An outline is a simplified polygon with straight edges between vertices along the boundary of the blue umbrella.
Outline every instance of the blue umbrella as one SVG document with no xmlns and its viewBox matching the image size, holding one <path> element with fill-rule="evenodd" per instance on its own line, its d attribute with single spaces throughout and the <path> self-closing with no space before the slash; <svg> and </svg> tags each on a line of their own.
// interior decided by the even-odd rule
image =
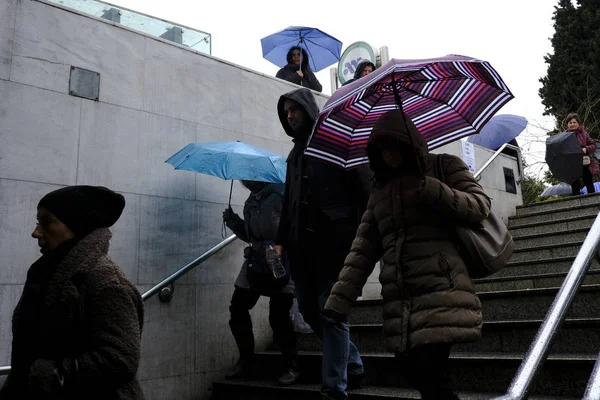
<svg viewBox="0 0 600 400">
<path fill-rule="evenodd" d="M 231 196 L 233 184 L 233 180 L 247 180 L 280 183 L 285 182 L 286 170 L 286 159 L 279 155 L 247 144 L 239 141 L 233 142 L 191 143 L 170 157 L 166 162 L 172 165 L 177 169 L 193 171 L 218 177 L 232 181 L 230 192 L 229 205 L 231 202 Z"/>
<path fill-rule="evenodd" d="M 566 183 L 559 183 L 559 184 L 551 186 L 545 189 L 539 196 L 540 197 L 547 197 L 554 196 L 571 194 L 572 192 L 572 186 Z"/>
<path fill-rule="evenodd" d="M 284 67 L 288 63 L 286 57 L 288 52 L 291 47 L 298 46 L 306 50 L 309 56 L 309 66 L 313 72 L 317 72 L 339 61 L 341 53 L 342 44 L 339 40 L 316 28 L 296 26 L 291 26 L 281 31 L 275 33 L 261 39 L 263 57 L 274 64 L 280 67 Z"/>
<path fill-rule="evenodd" d="M 493 116 L 482 128 L 479 134 L 469 136 L 467 140 L 469 142 L 492 150 L 496 150 L 504 144 L 509 142 L 517 137 L 526 127 L 528 123 L 527 119 L 521 116 L 508 114 Z"/>
</svg>

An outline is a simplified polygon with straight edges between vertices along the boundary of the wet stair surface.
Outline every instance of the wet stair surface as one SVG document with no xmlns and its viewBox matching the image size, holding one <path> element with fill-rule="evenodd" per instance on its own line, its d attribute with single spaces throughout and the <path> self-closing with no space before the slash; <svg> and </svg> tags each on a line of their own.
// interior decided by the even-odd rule
<svg viewBox="0 0 600 400">
<path fill-rule="evenodd" d="M 517 207 L 516 216 L 509 218 L 509 227 L 516 241 L 516 250 L 508 266 L 494 276 L 474 281 L 483 306 L 484 316 L 483 336 L 481 342 L 454 345 L 450 359 L 451 374 L 459 396 L 464 400 L 490 399 L 506 391 L 559 289 L 600 208 L 600 194 L 593 194 Z M 600 266 L 597 260 L 593 260 L 588 273 L 567 315 L 567 319 L 557 334 L 549 356 L 532 385 L 530 399 L 573 399 L 582 397 L 600 348 Z M 393 355 L 384 351 L 381 310 L 382 300 L 363 300 L 356 303 L 349 319 L 352 339 L 359 349 L 365 365 L 365 379 L 363 388 L 349 392 L 349 399 L 419 399 L 418 392 L 408 389 L 402 373 L 404 367 Z M 258 353 L 254 379 L 235 381 L 220 380 L 213 383 L 213 398 L 238 400 L 271 399 L 320 399 L 319 392 L 321 377 L 321 343 L 314 334 L 299 334 L 301 380 L 293 386 L 282 388 L 274 384 L 281 367 L 281 357 L 276 350 Z"/>
</svg>

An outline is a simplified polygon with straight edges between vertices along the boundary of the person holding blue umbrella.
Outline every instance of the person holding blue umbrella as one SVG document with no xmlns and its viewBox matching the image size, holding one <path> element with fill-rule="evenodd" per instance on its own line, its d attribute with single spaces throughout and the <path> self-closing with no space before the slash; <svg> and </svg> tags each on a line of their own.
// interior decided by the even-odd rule
<svg viewBox="0 0 600 400">
<path fill-rule="evenodd" d="M 277 77 L 320 92 L 322 91 L 322 86 L 313 74 L 339 61 L 341 53 L 342 42 L 330 35 L 316 28 L 300 26 L 291 26 L 283 30 L 267 36 L 261 39 L 261 44 L 264 58 L 282 68 L 277 72 Z"/>
<path fill-rule="evenodd" d="M 288 64 L 286 65 L 277 72 L 276 77 L 319 92 L 322 92 L 322 86 L 309 66 L 309 57 L 305 50 L 298 46 L 295 46 L 290 48 L 286 57 Z"/>
</svg>

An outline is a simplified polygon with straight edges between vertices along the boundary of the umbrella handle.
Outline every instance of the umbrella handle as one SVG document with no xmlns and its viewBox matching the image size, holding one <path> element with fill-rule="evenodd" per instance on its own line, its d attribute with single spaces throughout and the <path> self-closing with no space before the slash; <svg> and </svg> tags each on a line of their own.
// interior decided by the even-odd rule
<svg viewBox="0 0 600 400">
<path fill-rule="evenodd" d="M 227 234 L 227 227 L 224 221 L 223 222 L 221 231 L 221 235 L 223 239 L 226 238 Z M 231 202 L 233 186 L 233 179 L 231 182 L 228 206 L 231 210 Z"/>
<path fill-rule="evenodd" d="M 233 179 L 231 182 L 229 198 L 228 205 L 230 209 L 231 207 L 231 201 L 232 195 L 233 183 Z"/>
</svg>

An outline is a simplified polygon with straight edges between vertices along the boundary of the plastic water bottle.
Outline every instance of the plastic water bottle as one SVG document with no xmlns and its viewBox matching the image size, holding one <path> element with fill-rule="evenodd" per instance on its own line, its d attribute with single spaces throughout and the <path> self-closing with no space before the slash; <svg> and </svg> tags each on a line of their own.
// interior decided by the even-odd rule
<svg viewBox="0 0 600 400">
<path fill-rule="evenodd" d="M 274 278 L 280 278 L 282 277 L 287 273 L 284 267 L 281 259 L 274 247 L 272 242 L 268 242 L 266 245 L 266 260 L 268 264 L 271 268 Z"/>
</svg>

